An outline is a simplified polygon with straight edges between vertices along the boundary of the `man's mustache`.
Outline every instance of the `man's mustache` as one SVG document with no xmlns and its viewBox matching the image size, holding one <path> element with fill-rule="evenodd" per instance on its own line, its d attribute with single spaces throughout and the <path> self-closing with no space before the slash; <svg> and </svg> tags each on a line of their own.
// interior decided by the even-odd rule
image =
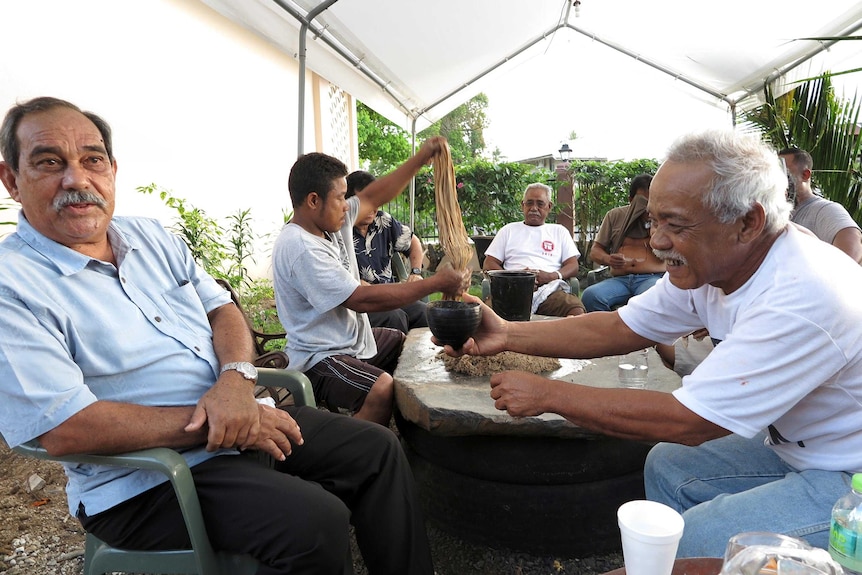
<svg viewBox="0 0 862 575">
<path fill-rule="evenodd" d="M 652 251 L 657 258 L 664 261 L 669 260 L 675 260 L 680 262 L 685 265 L 687 265 L 687 261 L 686 258 L 674 250 L 665 250 L 653 249 Z"/>
<path fill-rule="evenodd" d="M 67 192 L 56 198 L 53 203 L 53 207 L 57 212 L 70 205 L 77 204 L 92 204 L 104 209 L 107 207 L 107 202 L 101 197 L 91 192 L 81 191 Z"/>
</svg>

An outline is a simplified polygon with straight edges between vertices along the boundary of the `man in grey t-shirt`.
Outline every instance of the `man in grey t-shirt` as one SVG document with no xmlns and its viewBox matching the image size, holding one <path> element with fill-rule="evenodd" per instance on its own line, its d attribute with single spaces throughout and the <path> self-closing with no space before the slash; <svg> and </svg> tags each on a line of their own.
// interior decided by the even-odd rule
<svg viewBox="0 0 862 575">
<path fill-rule="evenodd" d="M 439 268 L 431 277 L 412 282 L 369 285 L 361 285 L 353 242 L 353 225 L 401 193 L 418 170 L 441 151 L 447 142 L 441 136 L 426 141 L 415 155 L 393 171 L 369 184 L 361 194 L 346 199 L 348 169 L 339 159 L 320 153 L 302 155 L 291 168 L 288 183 L 294 215 L 280 233 L 273 247 L 272 262 L 277 311 L 287 335 L 286 351 L 292 368 L 304 372 L 310 379 L 318 403 L 348 411 L 358 418 L 389 425 L 394 399 L 394 381 L 391 374 L 400 354 L 404 336 L 399 330 L 371 327 L 366 313 L 398 308 L 432 293 L 459 294 L 469 288 L 469 271 Z"/>
<path fill-rule="evenodd" d="M 795 188 L 795 208 L 791 216 L 791 221 L 810 230 L 821 240 L 831 244 L 846 253 L 858 263 L 862 263 L 862 231 L 843 206 L 815 194 L 811 187 L 811 177 L 813 162 L 809 152 L 797 148 L 784 148 L 778 154 L 784 159 L 791 183 Z"/>
</svg>

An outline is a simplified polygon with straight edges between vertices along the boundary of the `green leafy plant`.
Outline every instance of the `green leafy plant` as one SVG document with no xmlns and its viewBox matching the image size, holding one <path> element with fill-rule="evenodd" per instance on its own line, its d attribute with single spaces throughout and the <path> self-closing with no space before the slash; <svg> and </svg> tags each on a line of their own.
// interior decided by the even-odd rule
<svg viewBox="0 0 862 575">
<path fill-rule="evenodd" d="M 357 102 L 357 124 L 359 156 L 364 162 L 368 162 L 370 171 L 375 174 L 383 174 L 392 170 L 407 159 L 410 153 L 410 145 L 409 136 L 407 132 L 361 102 Z"/>
<path fill-rule="evenodd" d="M 13 200 L 9 196 L 4 198 L 0 198 L 0 212 L 10 211 L 18 209 L 18 204 Z M 12 226 L 17 225 L 15 221 L 7 220 L 9 221 L 0 221 L 0 226 Z"/>
<path fill-rule="evenodd" d="M 835 95 L 831 80 L 831 74 L 825 74 L 805 82 L 780 98 L 775 98 L 768 86 L 765 90 L 765 104 L 746 114 L 744 120 L 746 127 L 760 131 L 763 137 L 778 149 L 793 146 L 809 151 L 813 160 L 813 183 L 821 189 L 825 197 L 843 205 L 857 222 L 862 221 L 862 177 L 859 166 L 859 158 L 862 151 L 862 140 L 857 133 L 862 105 L 856 95 L 850 100 L 842 100 Z"/>
<path fill-rule="evenodd" d="M 222 242 L 223 231 L 217 221 L 207 216 L 204 210 L 192 206 L 184 199 L 175 197 L 170 190 L 166 190 L 154 183 L 147 186 L 140 186 L 135 189 L 140 193 L 147 194 L 157 193 L 166 206 L 173 209 L 178 213 L 174 223 L 170 229 L 184 241 L 192 253 L 195 260 L 212 276 L 229 279 L 222 269 L 222 264 L 227 256 L 225 246 Z"/>
<path fill-rule="evenodd" d="M 444 136 L 449 144 L 451 156 L 454 164 L 466 163 L 479 158 L 485 149 L 484 129 L 489 125 L 485 112 L 488 105 L 488 97 L 483 93 L 479 93 L 471 99 L 455 108 L 438 121 L 419 133 L 420 140 L 424 140 L 437 135 Z"/>
<path fill-rule="evenodd" d="M 241 298 L 245 287 L 250 282 L 249 273 L 246 265 L 248 261 L 255 261 L 253 256 L 255 236 L 252 231 L 251 223 L 252 219 L 250 209 L 240 210 L 228 217 L 229 227 L 226 234 L 228 239 L 226 247 L 227 263 L 227 268 L 226 272 L 228 281 L 234 286 Z"/>
<path fill-rule="evenodd" d="M 253 253 L 255 236 L 251 226 L 252 218 L 250 209 L 240 210 L 228 217 L 228 228 L 223 228 L 218 221 L 207 216 L 204 210 L 193 206 L 184 199 L 176 197 L 171 191 L 162 188 L 156 184 L 138 187 L 137 191 L 144 194 L 157 194 L 167 207 L 174 209 L 177 215 L 170 229 L 186 243 L 196 261 L 213 277 L 226 279 L 241 296 L 250 279 L 247 266 L 249 261 L 254 261 Z"/>
<path fill-rule="evenodd" d="M 256 330 L 266 334 L 282 333 L 284 329 L 278 317 L 275 304 L 273 283 L 268 279 L 259 278 L 250 281 L 241 297 L 242 306 Z M 286 342 L 286 339 L 273 339 L 266 343 L 267 351 L 279 350 L 283 349 Z"/>
</svg>

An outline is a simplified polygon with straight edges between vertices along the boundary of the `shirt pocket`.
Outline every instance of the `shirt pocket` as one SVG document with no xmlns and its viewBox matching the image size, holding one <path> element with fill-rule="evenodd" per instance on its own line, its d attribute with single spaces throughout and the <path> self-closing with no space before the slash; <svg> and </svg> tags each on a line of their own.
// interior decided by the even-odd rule
<svg viewBox="0 0 862 575">
<path fill-rule="evenodd" d="M 162 294 L 163 310 L 166 320 L 180 328 L 186 329 L 198 336 L 205 335 L 211 335 L 211 326 L 205 309 L 199 295 L 191 282 L 186 282 Z"/>
</svg>

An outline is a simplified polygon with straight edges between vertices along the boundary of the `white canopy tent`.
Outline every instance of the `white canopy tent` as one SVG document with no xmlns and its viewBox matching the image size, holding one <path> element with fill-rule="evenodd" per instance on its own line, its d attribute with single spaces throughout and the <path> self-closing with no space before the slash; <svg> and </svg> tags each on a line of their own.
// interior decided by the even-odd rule
<svg viewBox="0 0 862 575">
<path fill-rule="evenodd" d="M 623 54 L 677 80 L 673 85 L 708 104 L 728 110 L 732 122 L 739 112 L 759 105 L 766 82 L 778 95 L 792 88 L 793 82 L 828 71 L 834 72 L 862 67 L 862 42 L 833 39 L 852 36 L 862 28 L 862 4 L 855 0 L 821 0 L 815 4 L 803 0 L 696 2 L 680 0 L 438 0 L 432 4 L 411 0 L 252 0 L 200 0 L 232 20 L 249 29 L 300 60 L 300 71 L 308 67 L 414 134 L 481 91 L 488 79 L 498 80 L 513 66 L 542 54 L 563 35 L 572 55 L 572 68 L 585 59 L 595 61 Z M 615 79 L 613 66 L 608 66 L 604 77 L 583 78 L 585 82 L 605 87 Z M 303 81 L 300 77 L 299 149 L 302 153 Z"/>
</svg>

